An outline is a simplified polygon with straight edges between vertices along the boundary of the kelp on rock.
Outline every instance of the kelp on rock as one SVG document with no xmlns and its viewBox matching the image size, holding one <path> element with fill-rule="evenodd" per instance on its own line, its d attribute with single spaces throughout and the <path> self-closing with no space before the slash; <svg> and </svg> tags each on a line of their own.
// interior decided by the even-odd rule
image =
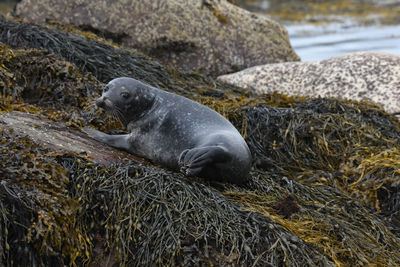
<svg viewBox="0 0 400 267">
<path fill-rule="evenodd" d="M 94 99 L 100 94 L 103 84 L 118 76 L 129 76 L 169 91 L 187 96 L 216 110 L 229 119 L 245 137 L 254 159 L 249 182 L 242 186 L 209 183 L 155 166 L 148 162 L 124 161 L 117 164 L 102 165 L 83 155 L 56 152 L 30 138 L 1 126 L 0 207 L 0 265 L 78 265 L 116 263 L 127 265 L 216 265 L 293 266 L 376 265 L 383 266 L 400 264 L 399 199 L 399 142 L 400 130 L 398 120 L 373 104 L 334 99 L 310 99 L 273 94 L 256 97 L 236 87 L 220 83 L 196 73 L 185 73 L 162 65 L 134 51 L 116 47 L 100 41 L 48 27 L 0 19 L 0 82 L 1 88 L 0 113 L 15 111 L 34 113 L 77 129 L 90 126 L 112 133 L 124 132 L 120 124 L 93 105 Z"/>
</svg>

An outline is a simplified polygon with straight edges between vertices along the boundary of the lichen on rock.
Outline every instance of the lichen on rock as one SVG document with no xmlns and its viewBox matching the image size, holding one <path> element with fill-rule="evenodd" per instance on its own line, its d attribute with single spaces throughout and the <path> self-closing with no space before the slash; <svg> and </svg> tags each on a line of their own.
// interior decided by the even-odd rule
<svg viewBox="0 0 400 267">
<path fill-rule="evenodd" d="M 135 48 L 159 60 L 188 71 L 197 71 L 213 76 L 239 71 L 248 67 L 262 64 L 300 60 L 298 56 L 291 47 L 286 29 L 277 23 L 267 18 L 251 13 L 224 0 L 220 1 L 211 0 L 203 1 L 192 0 L 154 1 L 149 2 L 145 0 L 91 1 L 74 0 L 67 2 L 63 1 L 43 0 L 38 1 L 24 0 L 17 5 L 16 15 L 29 21 L 38 23 L 50 19 L 98 31 L 127 47 Z"/>
<path fill-rule="evenodd" d="M 367 100 L 382 105 L 387 112 L 400 112 L 400 56 L 388 53 L 374 52 L 358 52 L 339 56 L 324 60 L 313 62 L 293 62 L 256 66 L 239 72 L 218 77 L 219 80 L 239 86 L 247 88 L 258 94 L 269 93 L 276 91 L 282 94 L 312 97 L 331 97 L 358 100 Z"/>
</svg>

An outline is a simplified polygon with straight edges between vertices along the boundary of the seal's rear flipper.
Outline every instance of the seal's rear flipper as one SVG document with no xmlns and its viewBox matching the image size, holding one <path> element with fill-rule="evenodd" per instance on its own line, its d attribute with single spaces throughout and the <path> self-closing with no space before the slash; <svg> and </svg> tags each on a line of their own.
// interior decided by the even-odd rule
<svg viewBox="0 0 400 267">
<path fill-rule="evenodd" d="M 96 140 L 109 145 L 116 148 L 121 149 L 128 151 L 130 147 L 128 140 L 129 135 L 109 135 L 89 127 L 85 127 L 81 129 L 91 137 L 95 139 Z"/>
<path fill-rule="evenodd" d="M 206 167 L 215 163 L 220 163 L 225 162 L 231 159 L 231 155 L 226 151 L 226 149 L 220 146 L 205 146 L 207 147 L 202 147 L 184 150 L 180 155 L 178 163 L 181 172 L 189 176 L 193 176 L 197 175 L 206 168 Z"/>
</svg>

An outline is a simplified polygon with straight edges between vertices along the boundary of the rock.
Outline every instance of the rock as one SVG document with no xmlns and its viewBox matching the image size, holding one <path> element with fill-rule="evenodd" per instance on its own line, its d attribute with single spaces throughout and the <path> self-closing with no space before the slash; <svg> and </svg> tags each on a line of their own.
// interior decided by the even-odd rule
<svg viewBox="0 0 400 267">
<path fill-rule="evenodd" d="M 144 160 L 133 155 L 101 143 L 91 138 L 87 135 L 74 129 L 67 127 L 61 123 L 42 118 L 37 115 L 15 111 L 0 114 L 0 130 L 11 129 L 20 136 L 27 136 L 37 143 L 41 144 L 48 148 L 61 153 L 66 153 L 70 152 L 78 154 L 82 156 L 88 156 L 94 162 L 109 165 L 112 163 L 120 162 L 125 158 L 137 161 L 144 161 Z"/>
<path fill-rule="evenodd" d="M 368 52 L 358 52 L 344 55 L 325 60 L 314 62 L 296 62 L 264 65 L 254 67 L 235 73 L 218 77 L 219 80 L 239 86 L 248 88 L 260 94 L 276 91 L 283 94 L 294 95 L 300 95 L 312 97 L 330 97 L 345 98 L 355 100 L 368 100 L 380 104 L 388 112 L 400 112 L 400 56 L 386 53 Z"/>
<path fill-rule="evenodd" d="M 219 75 L 233 72 L 257 65 L 300 60 L 297 55 L 291 47 L 286 29 L 277 23 L 267 18 L 249 12 L 226 1 L 209 0 L 205 1 L 189 0 L 178 0 L 168 1 L 160 0 L 148 2 L 147 0 L 123 0 L 107 1 L 73 0 L 69 1 L 53 0 L 23 0 L 16 6 L 16 15 L 30 22 L 42 22 L 48 19 L 56 20 L 62 23 L 80 26 L 102 32 L 106 37 L 110 37 L 126 46 L 138 49 L 151 56 L 189 71 L 198 71 L 215 77 Z"/>
</svg>

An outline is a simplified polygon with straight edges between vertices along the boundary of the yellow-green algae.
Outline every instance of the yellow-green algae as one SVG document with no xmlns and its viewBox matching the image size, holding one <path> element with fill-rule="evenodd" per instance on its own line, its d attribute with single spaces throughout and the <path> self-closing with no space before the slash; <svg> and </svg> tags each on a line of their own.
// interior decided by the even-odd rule
<svg viewBox="0 0 400 267">
<path fill-rule="evenodd" d="M 400 132 L 398 120 L 372 104 L 331 99 L 307 99 L 300 97 L 291 98 L 277 94 L 254 97 L 248 92 L 242 95 L 239 88 L 215 82 L 198 74 L 183 74 L 134 53 L 47 28 L 2 20 L 1 41 L 13 46 L 24 45 L 24 50 L 1 45 L 0 78 L 4 85 L 1 94 L 2 111 L 7 112 L 25 103 L 26 107 L 60 112 L 59 120 L 67 123 L 75 116 L 78 128 L 86 124 L 110 129 L 117 127 L 99 119 L 99 112 L 90 103 L 99 92 L 100 82 L 123 73 L 154 85 L 192 98 L 217 110 L 229 119 L 245 136 L 254 158 L 250 181 L 242 187 L 226 184 L 207 184 L 198 179 L 188 179 L 181 175 L 149 165 L 128 161 L 108 167 L 92 163 L 76 155 L 53 153 L 28 139 L 2 130 L 2 157 L 11 159 L 2 162 L 1 202 L 0 231 L 0 258 L 4 264 L 19 260 L 20 250 L 26 251 L 28 264 L 34 259 L 42 265 L 52 262 L 68 264 L 102 263 L 108 255 L 112 261 L 128 265 L 168 264 L 191 265 L 199 264 L 218 265 L 287 265 L 294 266 L 334 264 L 338 266 L 374 265 L 383 266 L 400 264 L 399 212 L 398 143 Z M 293 195 L 300 210 L 285 219 L 274 207 L 289 196 Z M 69 92 L 69 98 L 59 98 L 60 87 Z M 86 54 L 93 45 L 92 62 Z M 22 197 L 14 198 L 15 192 L 21 192 Z M 29 173 L 39 173 L 39 180 Z M 114 65 L 108 66 L 107 56 Z M 49 40 L 44 47 L 42 40 Z M 30 177 L 20 180 L 14 177 Z M 50 230 L 46 236 L 44 229 Z M 66 231 L 74 233 L 66 236 Z"/>
<path fill-rule="evenodd" d="M 379 4 L 379 1 L 338 0 L 332 1 L 320 1 L 312 0 L 310 1 L 270 1 L 270 7 L 266 13 L 275 19 L 294 22 L 305 22 L 322 24 L 345 18 L 350 18 L 363 23 L 376 23 L 377 20 L 384 24 L 395 24 L 399 22 L 400 6 L 398 6 Z M 242 0 L 242 1 L 254 6 L 254 2 L 260 2 L 263 0 L 257 1 Z"/>
<path fill-rule="evenodd" d="M 28 266 L 36 262 L 40 265 L 46 265 L 59 262 L 58 258 L 66 258 L 72 265 L 78 257 L 84 261 L 89 260 L 91 245 L 90 240 L 82 230 L 77 227 L 76 216 L 81 208 L 77 201 L 68 196 L 66 186 L 68 179 L 66 171 L 57 163 L 54 153 L 34 143 L 28 138 L 13 136 L 12 132 L 0 130 L 1 139 L 0 146 L 2 151 L 1 166 L 2 164 L 0 192 L 0 225 L 1 223 L 0 253 L 2 265 Z"/>
</svg>

